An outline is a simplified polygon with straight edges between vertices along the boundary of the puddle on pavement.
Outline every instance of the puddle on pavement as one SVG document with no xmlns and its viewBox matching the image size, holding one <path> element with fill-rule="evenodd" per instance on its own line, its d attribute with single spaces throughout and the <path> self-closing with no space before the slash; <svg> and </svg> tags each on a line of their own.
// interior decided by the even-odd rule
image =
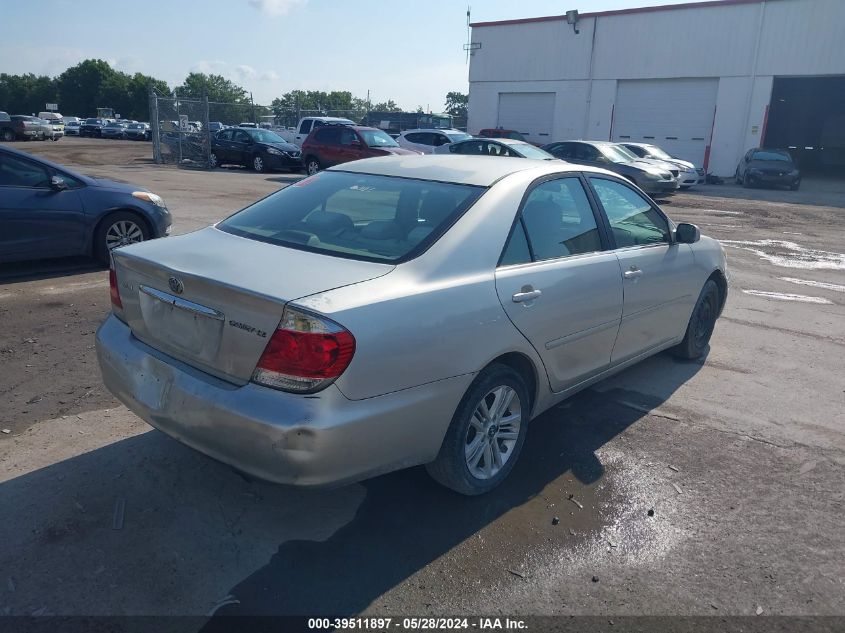
<svg viewBox="0 0 845 633">
<path fill-rule="evenodd" d="M 832 302 L 826 298 L 795 294 L 766 291 L 743 289 L 742 292 L 749 295 L 764 298 L 785 301 L 830 305 Z"/>
<path fill-rule="evenodd" d="M 845 270 L 845 254 L 815 249 L 806 248 L 792 241 L 767 239 L 753 241 L 733 240 L 719 240 L 723 245 L 748 251 L 775 265 L 784 267 L 811 270 L 818 269 Z"/>
</svg>

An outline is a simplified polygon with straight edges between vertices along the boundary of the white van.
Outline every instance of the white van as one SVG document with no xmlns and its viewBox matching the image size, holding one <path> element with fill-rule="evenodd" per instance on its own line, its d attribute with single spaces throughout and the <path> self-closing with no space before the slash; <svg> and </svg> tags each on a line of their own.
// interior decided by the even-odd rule
<svg viewBox="0 0 845 633">
<path fill-rule="evenodd" d="M 39 112 L 37 117 L 52 123 L 59 122 L 64 124 L 64 120 L 62 115 L 57 112 Z"/>
</svg>

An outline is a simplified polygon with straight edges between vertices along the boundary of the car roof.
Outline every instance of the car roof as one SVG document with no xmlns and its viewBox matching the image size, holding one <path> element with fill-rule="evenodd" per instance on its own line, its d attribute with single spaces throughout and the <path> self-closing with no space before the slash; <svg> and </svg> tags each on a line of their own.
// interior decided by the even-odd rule
<svg viewBox="0 0 845 633">
<path fill-rule="evenodd" d="M 459 130 L 452 128 L 417 128 L 403 131 L 402 134 L 417 133 L 421 132 L 432 133 L 465 133 Z"/>
<path fill-rule="evenodd" d="M 619 176 L 607 170 L 572 164 L 557 160 L 553 161 L 501 157 L 433 154 L 434 155 L 395 155 L 359 160 L 335 166 L 326 171 L 338 171 L 409 178 L 486 187 L 490 186 L 502 178 L 518 172 L 534 170 L 538 177 L 551 173 L 566 172 L 592 172 Z"/>
<path fill-rule="evenodd" d="M 621 141 L 615 144 L 619 144 L 627 146 L 632 146 L 645 148 L 652 147 L 659 147 L 653 143 L 633 142 L 625 141 Z"/>
<path fill-rule="evenodd" d="M 307 117 L 303 117 L 303 119 L 317 120 L 324 121 L 350 121 L 351 119 L 340 117 L 318 116 L 309 116 Z"/>
</svg>

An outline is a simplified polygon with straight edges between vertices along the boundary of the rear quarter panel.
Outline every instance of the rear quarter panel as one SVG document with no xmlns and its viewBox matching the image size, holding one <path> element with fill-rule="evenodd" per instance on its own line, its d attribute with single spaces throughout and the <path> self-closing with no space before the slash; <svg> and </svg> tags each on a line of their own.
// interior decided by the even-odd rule
<svg viewBox="0 0 845 633">
<path fill-rule="evenodd" d="M 513 325 L 502 308 L 496 292 L 494 273 L 525 188 L 538 174 L 532 170 L 508 176 L 483 195 L 446 234 L 425 253 L 381 278 L 299 299 L 293 303 L 326 315 L 348 328 L 356 338 L 356 353 L 349 367 L 336 384 L 348 398 L 356 400 L 405 389 L 455 376 L 476 373 L 499 355 L 518 351 L 533 361 L 541 390 L 548 390 L 548 382 L 543 365 L 533 348 Z"/>
</svg>

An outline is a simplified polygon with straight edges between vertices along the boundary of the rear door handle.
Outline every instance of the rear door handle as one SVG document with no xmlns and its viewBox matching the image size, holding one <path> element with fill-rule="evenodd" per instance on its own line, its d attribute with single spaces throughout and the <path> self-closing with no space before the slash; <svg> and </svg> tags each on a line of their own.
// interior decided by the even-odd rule
<svg viewBox="0 0 845 633">
<path fill-rule="evenodd" d="M 519 303 L 520 302 L 529 301 L 540 297 L 542 293 L 539 289 L 534 289 L 515 293 L 512 297 L 513 302 Z"/>
<path fill-rule="evenodd" d="M 642 277 L 643 271 L 633 265 L 631 268 L 623 273 L 623 277 L 626 279 L 636 279 Z"/>
</svg>

